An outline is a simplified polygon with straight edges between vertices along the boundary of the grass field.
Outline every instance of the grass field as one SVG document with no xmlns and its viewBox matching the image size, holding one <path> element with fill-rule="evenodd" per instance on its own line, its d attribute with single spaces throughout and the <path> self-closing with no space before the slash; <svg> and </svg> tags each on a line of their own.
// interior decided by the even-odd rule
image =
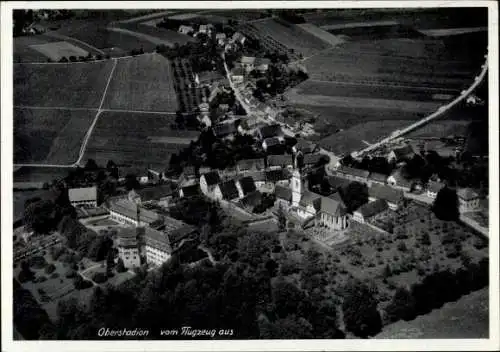
<svg viewBox="0 0 500 352">
<path fill-rule="evenodd" d="M 113 65 L 111 61 L 104 62 L 98 62 L 70 64 L 36 65 L 24 65 L 22 64 L 14 66 L 14 106 L 59 107 L 84 108 L 98 108 L 106 83 Z"/>
<path fill-rule="evenodd" d="M 42 167 L 44 168 L 36 167 L 28 167 L 24 166 L 13 172 L 13 182 L 51 182 L 56 179 L 59 180 L 67 177 L 72 168 Z"/>
<path fill-rule="evenodd" d="M 13 38 L 13 57 L 15 63 L 26 62 L 47 62 L 47 57 L 43 54 L 32 47 L 33 45 L 37 45 L 49 43 L 58 41 L 58 39 L 54 38 L 44 35 L 33 35 L 31 36 L 22 36 Z"/>
<path fill-rule="evenodd" d="M 103 112 L 100 116 L 88 143 L 83 162 L 90 158 L 94 159 L 99 165 L 105 165 L 109 159 L 120 165 L 132 165 L 138 168 L 152 166 L 167 167 L 170 154 L 186 147 L 186 144 L 169 143 L 168 136 L 179 137 L 182 131 L 171 130 L 170 126 L 174 119 L 174 115 L 163 115 L 159 114 Z M 197 138 L 193 134 L 187 138 Z"/>
<path fill-rule="evenodd" d="M 161 44 L 172 46 L 176 43 L 180 45 L 196 41 L 193 37 L 171 30 L 163 28 L 150 26 L 144 24 L 138 23 L 121 23 L 117 25 L 117 28 L 125 29 L 137 33 L 137 37 L 153 43 L 156 45 Z"/>
<path fill-rule="evenodd" d="M 169 61 L 161 55 L 155 54 L 150 54 L 132 58 L 119 60 L 109 86 L 103 107 L 109 109 L 135 110 L 146 111 L 175 112 L 177 109 L 177 101 L 175 92 L 173 87 L 171 67 Z"/>
<path fill-rule="evenodd" d="M 64 57 L 68 58 L 72 56 L 76 57 L 87 56 L 88 52 L 72 44 L 65 41 L 60 41 L 58 42 L 54 42 L 43 44 L 32 45 L 31 47 L 53 61 L 58 61 Z"/>
<path fill-rule="evenodd" d="M 400 321 L 386 326 L 381 333 L 375 336 L 376 339 L 413 339 L 417 338 L 428 339 L 444 338 L 451 339 L 457 338 L 461 339 L 468 338 L 489 338 L 489 292 L 488 288 L 483 288 L 460 298 L 458 301 L 445 304 L 442 308 L 434 310 L 430 313 L 426 315 L 420 316 L 411 321 Z"/>
<path fill-rule="evenodd" d="M 17 191 L 13 192 L 13 218 L 14 222 L 23 218 L 24 216 L 25 202 L 30 199 L 35 198 L 39 198 L 44 199 L 51 200 L 55 199 L 57 195 L 51 190 L 43 190 L 35 190 Z"/>
<path fill-rule="evenodd" d="M 313 35 L 296 25 L 292 24 L 285 25 L 273 19 L 263 20 L 265 21 L 254 22 L 253 25 L 263 36 L 267 35 L 289 48 L 301 53 L 305 56 L 308 56 L 316 53 L 321 50 L 328 48 L 330 45 L 326 42 Z"/>
<path fill-rule="evenodd" d="M 330 33 L 322 29 L 321 28 L 309 23 L 304 23 L 298 25 L 300 28 L 317 37 L 318 38 L 331 45 L 334 46 L 338 45 L 344 42 L 344 40 L 342 36 L 337 36 Z"/>
<path fill-rule="evenodd" d="M 38 163 L 61 164 L 69 164 L 76 161 L 81 143 L 85 134 L 89 127 L 95 114 L 93 110 L 25 109 L 14 109 L 14 163 Z"/>
</svg>

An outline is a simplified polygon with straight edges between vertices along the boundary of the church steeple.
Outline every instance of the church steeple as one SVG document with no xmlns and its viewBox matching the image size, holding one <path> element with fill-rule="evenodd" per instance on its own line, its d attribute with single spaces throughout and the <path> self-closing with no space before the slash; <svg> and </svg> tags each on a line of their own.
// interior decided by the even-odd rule
<svg viewBox="0 0 500 352">
<path fill-rule="evenodd" d="M 298 206 L 303 194 L 307 187 L 306 184 L 306 180 L 305 175 L 303 175 L 301 171 L 297 166 L 297 162 L 295 162 L 295 166 L 292 175 L 292 204 L 293 208 Z"/>
</svg>

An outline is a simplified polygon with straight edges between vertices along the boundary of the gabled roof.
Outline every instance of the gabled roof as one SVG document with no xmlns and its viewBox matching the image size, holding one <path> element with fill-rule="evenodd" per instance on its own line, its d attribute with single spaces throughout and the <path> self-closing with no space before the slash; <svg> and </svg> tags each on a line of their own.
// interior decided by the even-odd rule
<svg viewBox="0 0 500 352">
<path fill-rule="evenodd" d="M 462 188 L 457 191 L 457 196 L 462 199 L 466 201 L 467 201 L 479 198 L 479 194 L 474 189 L 470 188 Z"/>
<path fill-rule="evenodd" d="M 303 157 L 303 161 L 304 165 L 315 165 L 319 163 L 322 159 L 328 160 L 328 156 L 323 154 L 304 154 Z"/>
<path fill-rule="evenodd" d="M 407 145 L 402 147 L 393 149 L 392 152 L 394 152 L 395 155 L 397 160 L 399 160 L 413 156 L 415 153 L 411 145 Z"/>
<path fill-rule="evenodd" d="M 271 60 L 266 58 L 256 58 L 255 62 L 255 66 L 265 65 L 269 65 L 271 62 Z"/>
<path fill-rule="evenodd" d="M 292 191 L 289 187 L 279 186 L 281 185 L 276 185 L 275 190 L 275 195 L 277 199 L 282 199 L 287 201 L 291 201 L 292 199 Z"/>
<path fill-rule="evenodd" d="M 294 146 L 297 150 L 301 150 L 304 153 L 312 153 L 317 147 L 317 145 L 316 144 L 305 139 L 298 139 L 296 144 Z"/>
<path fill-rule="evenodd" d="M 373 184 L 368 189 L 369 196 L 377 199 L 381 199 L 385 200 L 390 203 L 396 203 L 400 202 L 403 198 L 403 192 L 386 185 Z"/>
<path fill-rule="evenodd" d="M 205 180 L 208 186 L 212 186 L 217 184 L 221 182 L 221 180 L 218 172 L 216 171 L 211 171 L 207 173 L 202 175 L 201 178 L 202 176 Z"/>
<path fill-rule="evenodd" d="M 300 198 L 299 204 L 304 207 L 306 207 L 309 205 L 313 205 L 317 211 L 320 209 L 320 201 L 318 204 L 318 199 L 319 201 L 321 196 L 315 193 L 309 191 L 305 191 L 302 195 L 301 200 Z"/>
<path fill-rule="evenodd" d="M 246 173 L 247 176 L 251 176 L 253 178 L 254 182 L 265 182 L 266 180 L 266 175 L 265 171 L 254 171 L 256 172 L 252 172 Z"/>
<path fill-rule="evenodd" d="M 191 165 L 190 165 L 183 167 L 183 174 L 186 176 L 195 176 L 195 167 Z"/>
<path fill-rule="evenodd" d="M 439 192 L 440 190 L 446 186 L 446 185 L 440 182 L 432 181 L 432 180 L 428 182 L 428 186 L 427 189 L 432 192 L 435 193 Z"/>
<path fill-rule="evenodd" d="M 265 138 L 263 142 L 266 143 L 266 146 L 269 147 L 281 144 L 281 141 L 276 137 L 271 137 L 269 138 Z"/>
<path fill-rule="evenodd" d="M 255 183 L 252 177 L 250 176 L 245 176 L 238 180 L 239 183 L 242 189 L 244 195 L 246 195 L 250 193 L 255 191 L 256 189 Z"/>
<path fill-rule="evenodd" d="M 157 221 L 162 220 L 162 217 L 157 213 L 144 208 L 139 206 L 133 202 L 125 199 L 119 199 L 110 203 L 110 211 L 112 211 L 132 219 L 136 220 L 139 214 L 140 221 L 146 223 L 151 224 Z"/>
<path fill-rule="evenodd" d="M 327 214 L 336 216 L 340 216 L 345 214 L 345 207 L 342 202 L 340 202 L 337 200 L 330 197 L 323 197 L 323 196 L 319 199 L 321 199 L 321 206 L 320 211 Z"/>
<path fill-rule="evenodd" d="M 284 167 L 289 165 L 293 165 L 293 160 L 292 155 L 268 155 L 267 158 L 267 163 L 268 167 L 275 166 L 280 166 Z"/>
<path fill-rule="evenodd" d="M 271 170 L 265 171 L 265 173 L 266 181 L 271 182 L 275 182 L 290 179 L 291 177 L 291 173 L 286 169 L 278 169 L 276 170 Z"/>
<path fill-rule="evenodd" d="M 171 247 L 169 237 L 166 233 L 147 227 L 144 230 L 144 238 L 146 246 L 149 246 L 167 253 L 171 253 Z"/>
<path fill-rule="evenodd" d="M 262 169 L 264 168 L 264 159 L 260 158 L 256 159 L 247 159 L 239 160 L 237 163 L 238 168 L 241 170 L 248 170 L 253 168 Z"/>
<path fill-rule="evenodd" d="M 68 190 L 68 194 L 70 202 L 89 201 L 96 201 L 97 197 L 97 187 L 93 186 L 94 187 L 78 188 L 71 188 Z"/>
<path fill-rule="evenodd" d="M 329 184 L 332 188 L 345 187 L 351 183 L 352 181 L 349 180 L 341 177 L 335 176 L 328 176 L 327 179 Z"/>
<path fill-rule="evenodd" d="M 147 201 L 154 200 L 158 200 L 165 197 L 171 196 L 173 192 L 171 185 L 161 185 L 159 186 L 149 187 L 135 191 L 136 194 L 140 196 L 142 202 Z"/>
<path fill-rule="evenodd" d="M 385 183 L 388 177 L 389 176 L 379 173 L 371 172 L 368 179 L 380 182 Z"/>
<path fill-rule="evenodd" d="M 259 128 L 258 130 L 262 139 L 284 135 L 280 125 L 278 124 L 274 124 L 272 125 L 266 125 Z"/>
<path fill-rule="evenodd" d="M 239 194 L 236 184 L 234 180 L 230 180 L 223 183 L 219 184 L 219 187 L 222 194 L 223 199 L 228 200 L 232 200 L 236 198 L 238 198 Z"/>
<path fill-rule="evenodd" d="M 236 132 L 237 130 L 236 124 L 233 122 L 229 123 L 222 123 L 214 125 L 213 128 L 214 135 L 218 137 L 222 137 Z"/>
<path fill-rule="evenodd" d="M 241 64 L 252 65 L 255 63 L 256 59 L 255 57 L 246 56 L 242 56 L 240 60 Z"/>
<path fill-rule="evenodd" d="M 398 169 L 393 172 L 392 172 L 390 176 L 395 180 L 397 185 L 409 188 L 411 188 L 412 182 L 412 181 L 405 178 L 402 173 L 401 169 Z"/>
<path fill-rule="evenodd" d="M 245 75 L 245 71 L 241 68 L 240 67 L 236 67 L 231 70 L 231 74 L 234 76 L 243 76 Z"/>
<path fill-rule="evenodd" d="M 137 239 L 137 229 L 132 227 L 126 227 L 122 228 L 119 228 L 119 231 L 117 237 L 117 245 L 121 247 L 132 248 L 137 247 L 138 242 Z"/>
<path fill-rule="evenodd" d="M 200 194 L 200 189 L 198 184 L 194 184 L 196 185 L 192 185 L 181 188 L 184 197 L 190 197 L 195 196 Z"/>
<path fill-rule="evenodd" d="M 380 199 L 375 200 L 375 201 L 367 203 L 363 205 L 354 212 L 360 212 L 362 216 L 366 218 L 373 216 L 382 212 L 388 209 L 388 205 L 386 201 L 387 200 Z"/>
<path fill-rule="evenodd" d="M 240 202 L 243 206 L 254 207 L 260 204 L 262 199 L 262 195 L 259 191 L 255 191 L 251 193 L 250 193 L 240 200 Z"/>
<path fill-rule="evenodd" d="M 366 178 L 369 176 L 369 171 L 355 168 L 348 167 L 343 165 L 341 165 L 336 171 L 342 174 L 350 175 L 359 177 Z"/>
</svg>

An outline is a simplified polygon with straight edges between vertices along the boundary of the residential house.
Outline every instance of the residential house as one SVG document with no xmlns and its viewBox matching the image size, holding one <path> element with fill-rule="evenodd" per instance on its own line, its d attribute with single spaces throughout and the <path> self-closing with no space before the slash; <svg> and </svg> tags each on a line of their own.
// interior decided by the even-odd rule
<svg viewBox="0 0 500 352">
<path fill-rule="evenodd" d="M 197 178 L 196 175 L 195 167 L 191 165 L 188 165 L 184 167 L 182 172 L 179 178 L 179 183 L 184 186 L 185 185 L 196 183 Z"/>
<path fill-rule="evenodd" d="M 242 56 L 239 61 L 242 68 L 248 73 L 254 69 L 255 65 L 256 58 L 254 57 L 246 56 Z"/>
<path fill-rule="evenodd" d="M 340 188 L 342 188 L 342 189 L 348 186 L 352 181 L 349 180 L 345 178 L 332 175 L 333 176 L 327 176 L 327 181 L 331 189 L 336 191 L 337 190 Z"/>
<path fill-rule="evenodd" d="M 478 192 L 471 188 L 462 188 L 457 191 L 457 195 L 459 202 L 459 209 L 460 213 L 476 211 L 480 208 L 480 202 L 481 198 Z"/>
<path fill-rule="evenodd" d="M 192 26 L 182 25 L 181 25 L 178 30 L 178 32 L 183 34 L 188 35 L 194 33 L 194 30 Z"/>
<path fill-rule="evenodd" d="M 304 139 L 298 139 L 297 143 L 292 147 L 292 149 L 293 153 L 297 153 L 300 151 L 304 154 L 315 153 L 318 149 L 317 144 L 314 143 Z"/>
<path fill-rule="evenodd" d="M 240 199 L 246 196 L 251 193 L 256 191 L 256 188 L 255 183 L 252 177 L 250 176 L 244 176 L 236 181 L 236 185 L 238 190 L 239 196 Z"/>
<path fill-rule="evenodd" d="M 115 221 L 127 225 L 153 227 L 161 226 L 164 218 L 157 213 L 147 209 L 127 199 L 117 199 L 119 200 L 112 201 L 109 208 L 110 218 Z"/>
<path fill-rule="evenodd" d="M 280 146 L 284 143 L 277 137 L 269 137 L 271 138 L 266 138 L 262 143 L 262 148 L 266 151 L 271 148 Z"/>
<path fill-rule="evenodd" d="M 182 198 L 188 198 L 195 197 L 200 195 L 200 185 L 196 184 L 188 186 L 186 186 L 179 189 L 179 197 Z"/>
<path fill-rule="evenodd" d="M 128 269 L 132 269 L 141 266 L 140 259 L 137 228 L 124 227 L 126 228 L 120 228 L 117 238 L 117 243 L 118 257 L 123 261 L 124 267 Z"/>
<path fill-rule="evenodd" d="M 78 188 L 69 188 L 68 193 L 69 200 L 72 206 L 77 207 L 97 207 L 97 186 L 92 187 Z"/>
<path fill-rule="evenodd" d="M 222 200 L 231 201 L 239 198 L 239 194 L 238 189 L 234 180 L 230 180 L 222 183 L 217 184 L 217 185 L 214 191 L 214 199 L 218 200 Z"/>
<path fill-rule="evenodd" d="M 202 33 L 208 35 L 210 35 L 214 29 L 214 26 L 211 24 L 201 24 L 199 27 L 198 33 Z"/>
<path fill-rule="evenodd" d="M 217 33 L 216 36 L 216 40 L 218 45 L 220 46 L 224 46 L 226 43 L 227 38 L 225 33 Z"/>
<path fill-rule="evenodd" d="M 149 265 L 156 266 L 160 266 L 168 260 L 171 256 L 172 252 L 172 248 L 170 244 L 169 236 L 164 232 L 149 228 L 144 229 L 144 240 L 145 246 L 146 260 Z"/>
<path fill-rule="evenodd" d="M 439 182 L 431 180 L 428 182 L 427 191 L 427 196 L 433 199 L 435 199 L 439 191 L 446 186 L 444 183 Z"/>
<path fill-rule="evenodd" d="M 283 186 L 279 185 L 276 185 L 275 190 L 276 201 L 275 206 L 277 208 L 281 207 L 285 212 L 288 212 L 292 205 L 292 191 L 290 187 Z"/>
<path fill-rule="evenodd" d="M 200 186 L 201 192 L 205 195 L 209 197 L 212 197 L 216 187 L 221 181 L 218 171 L 211 171 L 200 176 Z"/>
<path fill-rule="evenodd" d="M 253 212 L 254 208 L 260 204 L 261 204 L 262 200 L 262 195 L 259 191 L 255 191 L 248 194 L 244 197 L 240 199 L 239 204 L 239 206 L 246 210 L 250 212 Z"/>
<path fill-rule="evenodd" d="M 260 158 L 256 159 L 246 159 L 240 160 L 236 163 L 237 171 L 238 172 L 242 172 L 255 171 L 262 170 L 265 168 L 265 164 L 264 159 Z"/>
<path fill-rule="evenodd" d="M 246 176 L 251 176 L 254 181 L 257 190 L 262 191 L 266 191 L 266 175 L 264 171 L 255 171 L 253 172 L 248 172 L 247 171 Z"/>
<path fill-rule="evenodd" d="M 270 169 L 275 170 L 273 169 L 287 168 L 291 169 L 293 166 L 293 157 L 292 155 L 288 155 L 284 154 L 286 155 L 268 155 L 267 158 L 267 167 Z"/>
<path fill-rule="evenodd" d="M 318 154 L 306 154 L 302 156 L 302 162 L 304 166 L 312 167 L 317 166 L 323 161 L 328 161 L 329 157 L 327 155 L 316 153 Z"/>
<path fill-rule="evenodd" d="M 284 134 L 280 125 L 278 124 L 274 124 L 272 125 L 265 125 L 257 129 L 256 133 L 258 138 L 263 141 L 268 138 L 270 138 L 275 137 L 280 139 L 281 141 L 283 138 Z"/>
<path fill-rule="evenodd" d="M 386 184 L 387 180 L 388 180 L 388 176 L 384 174 L 373 172 L 369 173 L 368 182 L 370 185 L 374 183 L 377 183 L 382 185 Z"/>
<path fill-rule="evenodd" d="M 218 138 L 233 138 L 235 133 L 237 133 L 237 127 L 235 121 L 231 121 L 233 122 L 223 123 L 219 123 L 213 126 L 212 129 L 215 137 Z"/>
<path fill-rule="evenodd" d="M 245 73 L 244 69 L 240 68 L 233 68 L 231 72 L 231 76 L 233 83 L 237 84 L 239 83 L 243 83 L 245 77 Z"/>
<path fill-rule="evenodd" d="M 233 44 L 235 44 L 244 45 L 246 38 L 243 34 L 239 32 L 235 32 L 232 37 L 230 42 Z"/>
<path fill-rule="evenodd" d="M 378 199 L 367 203 L 363 205 L 353 212 L 353 216 L 352 219 L 358 222 L 363 223 L 367 222 L 370 219 L 375 217 L 388 209 L 388 202 L 383 199 Z"/>
<path fill-rule="evenodd" d="M 291 177 L 291 173 L 289 170 L 285 169 L 277 169 L 275 170 L 269 170 L 265 171 L 265 183 L 266 181 L 265 187 L 270 190 L 274 190 L 275 186 L 277 185 L 281 185 L 285 186 L 289 185 Z"/>
<path fill-rule="evenodd" d="M 393 171 L 389 177 L 387 179 L 387 183 L 393 187 L 409 192 L 411 190 L 412 186 L 412 181 L 409 180 L 403 176 L 401 169 L 396 169 L 398 170 Z"/>
<path fill-rule="evenodd" d="M 387 158 L 388 161 L 391 162 L 399 163 L 407 161 L 411 159 L 415 154 L 415 153 L 412 146 L 410 145 L 405 145 L 405 146 L 393 149 L 388 155 Z"/>
<path fill-rule="evenodd" d="M 165 184 L 151 187 L 147 187 L 142 189 L 136 190 L 131 190 L 128 195 L 128 199 L 133 202 L 140 205 L 153 203 L 157 204 L 161 206 L 167 207 L 172 199 L 174 191 L 171 185 Z"/>
<path fill-rule="evenodd" d="M 404 193 L 400 190 L 398 190 L 386 185 L 382 185 L 375 183 L 368 187 L 369 201 L 374 201 L 380 199 L 385 200 L 391 210 L 397 210 L 404 198 Z"/>
<path fill-rule="evenodd" d="M 262 73 L 268 72 L 267 71 L 269 68 L 269 64 L 270 66 L 271 62 L 269 59 L 265 58 L 257 58 L 254 63 L 254 69 Z"/>
<path fill-rule="evenodd" d="M 336 170 L 336 174 L 347 179 L 360 182 L 367 183 L 370 172 L 369 171 L 355 168 L 348 167 L 343 165 L 342 165 Z"/>
<path fill-rule="evenodd" d="M 202 175 L 208 173 L 212 171 L 211 167 L 207 166 L 200 166 L 199 170 L 199 174 Z"/>
</svg>

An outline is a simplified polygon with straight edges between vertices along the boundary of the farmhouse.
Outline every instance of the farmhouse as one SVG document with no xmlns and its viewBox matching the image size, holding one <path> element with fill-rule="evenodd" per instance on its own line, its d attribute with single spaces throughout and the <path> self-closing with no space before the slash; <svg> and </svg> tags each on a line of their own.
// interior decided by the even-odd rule
<svg viewBox="0 0 500 352">
<path fill-rule="evenodd" d="M 187 198 L 194 197 L 200 195 L 200 187 L 197 183 L 193 185 L 182 187 L 179 191 L 179 197 L 182 198 Z"/>
<path fill-rule="evenodd" d="M 373 183 L 384 184 L 387 182 L 388 176 L 380 173 L 371 172 L 369 176 L 368 181 L 370 184 Z"/>
<path fill-rule="evenodd" d="M 216 40 L 218 45 L 220 46 L 224 46 L 226 42 L 226 34 L 224 33 L 217 33 L 216 36 Z"/>
<path fill-rule="evenodd" d="M 72 188 L 68 190 L 68 194 L 69 200 L 72 206 L 77 207 L 97 207 L 97 187 L 93 187 L 79 188 Z"/>
<path fill-rule="evenodd" d="M 254 63 L 254 68 L 258 71 L 262 73 L 265 73 L 269 68 L 269 66 L 271 62 L 269 59 L 265 58 L 257 58 Z"/>
<path fill-rule="evenodd" d="M 435 199 L 438 193 L 441 189 L 445 187 L 445 184 L 444 184 L 440 182 L 430 180 L 428 183 L 427 190 L 427 196 L 433 199 Z"/>
<path fill-rule="evenodd" d="M 402 174 L 401 169 L 398 169 L 393 172 L 387 179 L 387 183 L 393 187 L 401 189 L 405 191 L 410 191 L 412 186 L 412 182 L 404 177 Z"/>
<path fill-rule="evenodd" d="M 314 143 L 304 139 L 299 139 L 296 144 L 292 147 L 292 151 L 297 154 L 300 150 L 303 154 L 313 153 L 318 150 L 317 149 L 317 144 Z"/>
<path fill-rule="evenodd" d="M 306 166 L 315 166 L 319 165 L 320 162 L 324 160 L 328 161 L 328 156 L 327 156 L 323 154 L 305 154 L 307 155 L 303 155 L 302 160 L 303 165 Z"/>
<path fill-rule="evenodd" d="M 260 159 L 246 159 L 240 160 L 236 163 L 237 169 L 238 172 L 255 171 L 264 169 L 265 167 L 264 159 L 258 158 Z"/>
<path fill-rule="evenodd" d="M 242 56 L 239 61 L 241 66 L 247 73 L 253 70 L 255 66 L 256 57 L 255 59 L 255 57 L 243 56 Z"/>
<path fill-rule="evenodd" d="M 377 184 L 376 183 L 371 185 L 368 189 L 369 197 L 370 202 L 381 199 L 386 201 L 388 205 L 391 210 L 397 210 L 400 204 L 403 200 L 403 192 L 399 190 L 391 188 L 390 186 Z"/>
<path fill-rule="evenodd" d="M 281 140 L 277 137 L 269 137 L 271 138 L 266 138 L 262 143 L 262 148 L 266 151 L 271 148 L 274 147 L 280 146 L 282 144 L 282 140 Z"/>
<path fill-rule="evenodd" d="M 341 165 L 336 171 L 338 175 L 347 179 L 361 182 L 366 183 L 370 172 L 365 170 L 354 168 L 349 167 Z"/>
<path fill-rule="evenodd" d="M 231 72 L 232 81 L 235 83 L 242 83 L 244 80 L 245 75 L 245 71 L 241 68 L 233 68 L 233 69 Z"/>
<path fill-rule="evenodd" d="M 217 124 L 212 127 L 214 136 L 218 138 L 232 138 L 235 133 L 237 133 L 237 129 L 236 125 L 234 121 L 226 123 L 221 123 Z"/>
<path fill-rule="evenodd" d="M 242 45 L 245 43 L 246 39 L 246 38 L 243 34 L 239 32 L 235 32 L 232 37 L 230 42 L 232 43 L 236 43 Z"/>
<path fill-rule="evenodd" d="M 388 204 L 385 200 L 381 199 L 377 199 L 377 200 L 367 203 L 363 205 L 355 211 L 354 211 L 352 219 L 358 222 L 363 223 L 376 216 L 388 209 Z"/>
<path fill-rule="evenodd" d="M 163 232 L 153 229 L 149 228 L 145 228 L 144 237 L 145 248 L 146 258 L 147 263 L 154 266 L 161 266 L 165 262 L 171 257 L 172 250 L 169 238 L 167 234 Z"/>
<path fill-rule="evenodd" d="M 188 35 L 195 32 L 192 26 L 182 25 L 181 25 L 178 30 L 178 32 L 183 34 Z"/>
<path fill-rule="evenodd" d="M 163 220 L 161 216 L 155 212 L 146 209 L 127 199 L 117 199 L 119 200 L 112 201 L 109 208 L 111 219 L 120 223 L 128 225 L 139 226 L 154 227 L 161 226 Z"/>
<path fill-rule="evenodd" d="M 238 189 L 234 180 L 230 180 L 219 184 L 215 187 L 214 194 L 214 198 L 217 200 L 224 200 L 229 201 L 234 200 L 239 198 L 239 194 Z"/>
<path fill-rule="evenodd" d="M 124 266 L 128 269 L 132 269 L 140 266 L 140 257 L 139 250 L 137 228 L 121 228 L 117 238 L 117 242 L 118 256 L 123 262 Z"/>
<path fill-rule="evenodd" d="M 272 125 L 266 125 L 259 128 L 256 132 L 257 136 L 260 140 L 264 140 L 268 138 L 277 137 L 275 138 L 283 139 L 284 134 L 279 124 L 274 124 Z"/>
<path fill-rule="evenodd" d="M 241 178 L 236 181 L 236 185 L 238 190 L 239 196 L 240 199 L 246 196 L 251 193 L 255 192 L 256 190 L 255 182 L 251 176 L 246 176 Z"/>
<path fill-rule="evenodd" d="M 219 174 L 217 171 L 212 171 L 202 175 L 200 178 L 200 188 L 203 194 L 209 197 L 211 197 L 216 187 L 221 181 Z"/>
<path fill-rule="evenodd" d="M 276 185 L 289 185 L 290 181 L 291 175 L 290 171 L 286 169 L 278 169 L 274 170 L 269 170 L 265 171 L 265 176 L 266 186 L 272 188 Z"/>
<path fill-rule="evenodd" d="M 279 185 L 276 185 L 275 189 L 276 203 L 276 208 L 277 208 L 281 207 L 284 211 L 288 212 L 292 205 L 292 190 L 288 187 L 283 186 Z"/>
<path fill-rule="evenodd" d="M 390 153 L 389 153 L 387 158 L 388 162 L 392 162 L 399 163 L 404 162 L 412 158 L 415 154 L 415 153 L 411 145 L 407 145 L 402 147 L 393 149 Z"/>
<path fill-rule="evenodd" d="M 459 203 L 459 210 L 461 213 L 475 211 L 480 207 L 480 195 L 474 190 L 470 188 L 460 188 L 457 192 Z"/>
<path fill-rule="evenodd" d="M 149 187 L 137 190 L 131 190 L 128 195 L 128 199 L 140 205 L 145 204 L 155 203 L 162 206 L 167 206 L 171 200 L 173 195 L 173 189 L 171 185 L 158 185 L 160 186 Z"/>
<path fill-rule="evenodd" d="M 293 167 L 293 159 L 292 155 L 268 155 L 267 158 L 267 165 L 269 169 L 291 168 L 290 169 Z"/>
</svg>

